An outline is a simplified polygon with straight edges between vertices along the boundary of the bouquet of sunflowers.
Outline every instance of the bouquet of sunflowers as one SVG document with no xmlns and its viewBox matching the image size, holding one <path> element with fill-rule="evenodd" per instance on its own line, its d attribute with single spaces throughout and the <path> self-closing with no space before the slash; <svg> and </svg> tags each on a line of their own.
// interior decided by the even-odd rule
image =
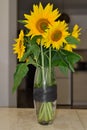
<svg viewBox="0 0 87 130">
<path fill-rule="evenodd" d="M 74 72 L 74 64 L 80 60 L 81 58 L 82 57 L 74 52 L 73 51 L 80 42 L 80 41 L 79 37 L 81 28 L 76 24 L 73 28 L 71 32 L 69 29 L 69 25 L 63 20 L 63 21 L 58 20 L 61 14 L 58 9 L 53 9 L 53 4 L 48 3 L 44 8 L 40 2 L 39 5 L 35 4 L 33 6 L 33 11 L 30 11 L 30 14 L 24 14 L 24 20 L 19 20 L 20 23 L 24 25 L 25 29 L 25 33 L 23 30 L 21 30 L 18 38 L 16 40 L 15 38 L 15 43 L 13 45 L 13 49 L 15 54 L 17 54 L 17 59 L 18 57 L 19 62 L 17 65 L 16 70 L 14 74 L 14 80 L 13 93 L 18 88 L 22 80 L 26 75 L 29 70 L 28 65 L 31 64 L 35 66 L 37 68 L 41 68 L 42 78 L 41 80 L 44 80 L 45 72 L 45 68 L 48 68 L 49 75 L 48 82 L 48 86 L 52 86 L 53 84 L 51 77 L 52 75 L 51 69 L 54 67 L 59 67 L 60 70 L 65 73 L 68 72 L 68 68 L 69 69 Z M 45 114 L 46 115 L 44 120 L 48 121 L 50 118 L 50 121 L 53 115 L 51 107 L 51 102 L 47 103 L 45 102 L 43 106 L 44 112 L 42 112 L 42 109 L 39 113 L 39 120 L 42 120 L 42 118 Z M 40 83 L 40 77 L 39 76 L 37 84 L 38 85 L 34 86 L 39 88 L 42 87 Z M 48 113 L 45 113 L 47 108 L 48 112 Z"/>
</svg>

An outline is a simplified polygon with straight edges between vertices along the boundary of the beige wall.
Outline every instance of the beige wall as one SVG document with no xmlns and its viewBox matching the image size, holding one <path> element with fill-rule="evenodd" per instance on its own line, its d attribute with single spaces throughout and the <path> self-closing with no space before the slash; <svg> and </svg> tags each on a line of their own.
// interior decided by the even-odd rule
<svg viewBox="0 0 87 130">
<path fill-rule="evenodd" d="M 16 106 L 16 92 L 13 96 L 12 93 L 13 77 L 13 75 L 14 69 L 16 65 L 16 61 L 15 57 L 12 53 L 12 48 L 13 38 L 17 37 L 16 36 L 17 22 L 16 18 L 17 19 L 16 11 L 17 13 L 17 7 L 16 3 L 17 4 L 16 0 L 0 0 L 0 29 L 0 106 Z"/>
</svg>

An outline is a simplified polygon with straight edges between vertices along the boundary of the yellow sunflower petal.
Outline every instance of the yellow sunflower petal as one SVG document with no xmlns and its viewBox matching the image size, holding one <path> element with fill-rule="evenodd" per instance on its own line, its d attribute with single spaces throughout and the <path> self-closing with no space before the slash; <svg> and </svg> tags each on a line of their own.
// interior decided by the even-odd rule
<svg viewBox="0 0 87 130">
<path fill-rule="evenodd" d="M 33 11 L 37 13 L 38 13 L 38 6 L 37 5 L 33 5 Z"/>
<path fill-rule="evenodd" d="M 43 11 L 43 7 L 40 1 L 39 8 L 39 12 L 42 12 Z"/>
<path fill-rule="evenodd" d="M 73 29 L 72 34 L 72 36 L 78 39 L 79 40 L 81 39 L 79 39 L 81 28 L 78 28 L 80 27 L 76 24 Z"/>
<path fill-rule="evenodd" d="M 76 45 L 69 44 L 65 44 L 67 45 L 63 48 L 66 50 L 71 51 L 76 48 Z"/>
<path fill-rule="evenodd" d="M 14 40 L 17 42 L 14 44 L 13 45 L 13 49 L 15 54 L 17 54 L 17 58 L 20 60 L 22 58 L 25 51 L 24 40 L 24 34 L 23 30 L 21 30 L 19 36 L 19 38 Z"/>
</svg>

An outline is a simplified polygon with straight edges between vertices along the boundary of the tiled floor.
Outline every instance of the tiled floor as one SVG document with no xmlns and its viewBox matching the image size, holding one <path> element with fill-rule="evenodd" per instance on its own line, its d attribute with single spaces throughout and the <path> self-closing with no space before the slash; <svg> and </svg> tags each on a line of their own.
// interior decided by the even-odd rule
<svg viewBox="0 0 87 130">
<path fill-rule="evenodd" d="M 87 130 L 87 109 L 83 110 L 78 110 L 77 113 L 79 119 L 84 129 L 85 130 Z"/>
<path fill-rule="evenodd" d="M 29 109 L 25 108 L 27 109 L 20 108 L 22 109 L 14 108 L 0 108 L 0 130 L 87 130 L 87 109 L 79 109 L 81 110 L 77 109 L 57 109 L 56 119 L 54 121 L 52 125 L 48 125 L 46 126 L 40 125 L 37 121 L 35 110 L 36 109 Z"/>
</svg>

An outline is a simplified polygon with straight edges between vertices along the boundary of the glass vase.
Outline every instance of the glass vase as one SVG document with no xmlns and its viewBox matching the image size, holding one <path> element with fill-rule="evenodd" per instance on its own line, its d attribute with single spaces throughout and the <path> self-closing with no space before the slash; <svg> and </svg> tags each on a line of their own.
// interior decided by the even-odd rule
<svg viewBox="0 0 87 130">
<path fill-rule="evenodd" d="M 51 68 L 50 71 L 48 67 L 44 67 L 46 68 L 41 69 L 43 68 L 37 68 L 35 73 L 34 86 L 34 98 L 37 118 L 38 122 L 43 125 L 51 124 L 54 121 L 56 113 L 56 107 L 57 91 L 56 81 L 55 79 L 54 70 L 55 69 Z"/>
</svg>

